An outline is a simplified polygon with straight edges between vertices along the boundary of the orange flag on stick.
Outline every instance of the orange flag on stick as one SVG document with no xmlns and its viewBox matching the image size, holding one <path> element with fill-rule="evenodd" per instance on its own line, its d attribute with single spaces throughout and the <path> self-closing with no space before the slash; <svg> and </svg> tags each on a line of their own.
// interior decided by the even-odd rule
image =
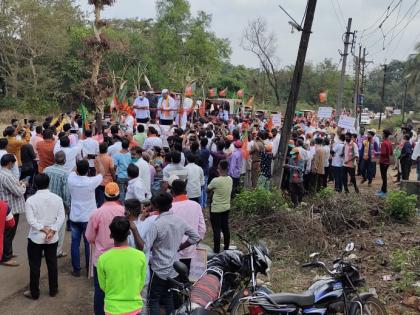
<svg viewBox="0 0 420 315">
<path fill-rule="evenodd" d="M 250 153 L 248 149 L 248 130 L 247 130 L 243 132 L 242 143 L 241 152 L 244 159 L 248 159 L 250 155 Z"/>
<path fill-rule="evenodd" d="M 202 104 L 198 104 L 199 106 L 199 113 L 200 117 L 204 117 L 205 115 L 205 111 L 206 101 L 205 98 L 203 102 L 200 103 Z M 199 102 L 201 101 L 197 101 L 197 103 Z"/>
<path fill-rule="evenodd" d="M 270 115 L 270 117 L 267 123 L 267 130 L 271 133 L 273 126 L 273 122 L 272 115 Z"/>
<path fill-rule="evenodd" d="M 118 108 L 118 101 L 116 95 L 114 95 L 110 104 L 110 112 L 111 114 L 113 110 L 117 108 Z"/>
<path fill-rule="evenodd" d="M 185 92 L 184 93 L 186 97 L 190 97 L 193 96 L 193 87 L 190 85 L 185 88 Z"/>
<path fill-rule="evenodd" d="M 243 98 L 244 96 L 244 89 L 241 89 L 236 92 L 238 93 L 236 93 L 238 98 Z"/>
</svg>

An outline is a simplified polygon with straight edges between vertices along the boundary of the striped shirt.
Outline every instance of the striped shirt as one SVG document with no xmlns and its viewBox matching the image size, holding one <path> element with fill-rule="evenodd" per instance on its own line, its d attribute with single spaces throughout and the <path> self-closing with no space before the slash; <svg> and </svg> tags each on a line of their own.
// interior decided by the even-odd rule
<svg viewBox="0 0 420 315">
<path fill-rule="evenodd" d="M 174 270 L 173 265 L 177 256 L 178 250 L 182 242 L 184 234 L 188 236 L 188 240 L 190 244 L 195 244 L 200 241 L 200 237 L 197 232 L 184 221 L 175 215 L 170 211 L 161 214 L 151 226 L 149 232 L 150 244 L 152 244 L 151 256 L 152 257 L 150 265 L 153 272 L 161 279 L 165 280 L 169 277 L 174 279 L 178 273 Z"/>
<path fill-rule="evenodd" d="M 13 214 L 19 214 L 25 212 L 25 201 L 24 196 L 26 189 L 25 185 L 20 183 L 17 177 L 9 169 L 5 168 L 0 168 L 0 200 L 7 201 L 11 209 Z"/>
<path fill-rule="evenodd" d="M 63 199 L 64 206 L 69 209 L 70 205 L 70 195 L 68 187 L 68 177 L 70 172 L 65 169 L 63 165 L 54 164 L 54 165 L 48 167 L 44 169 L 44 173 L 48 175 L 50 180 L 49 186 L 49 190 Z"/>
</svg>

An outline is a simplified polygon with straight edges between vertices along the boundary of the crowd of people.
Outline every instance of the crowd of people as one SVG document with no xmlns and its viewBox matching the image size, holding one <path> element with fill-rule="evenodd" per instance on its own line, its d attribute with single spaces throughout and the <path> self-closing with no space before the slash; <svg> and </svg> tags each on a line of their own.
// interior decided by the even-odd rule
<svg viewBox="0 0 420 315">
<path fill-rule="evenodd" d="M 176 300 L 172 295 L 170 278 L 178 277 L 172 265 L 178 259 L 190 268 L 197 244 L 204 239 L 207 227 L 204 214 L 207 210 L 213 237 L 213 251 L 217 253 L 230 247 L 229 216 L 233 199 L 244 188 L 271 189 L 272 174 L 280 142 L 280 130 L 273 127 L 270 119 L 227 115 L 225 108 L 208 107 L 202 118 L 190 111 L 180 113 L 176 103 L 167 90 L 163 90 L 153 111 L 143 91 L 134 101 L 133 113 L 122 112 L 120 117 L 104 120 L 101 128 L 95 128 L 95 121 L 87 129 L 81 116 L 75 113 L 63 114 L 56 118 L 48 117 L 38 125 L 14 120 L 4 131 L 0 143 L 0 259 L 3 266 L 12 267 L 20 265 L 15 259 L 13 244 L 21 214 L 25 213 L 29 228 L 27 252 L 30 271 L 29 288 L 24 294 L 27 298 L 38 299 L 40 295 L 39 284 L 41 262 L 44 255 L 47 265 L 50 297 L 59 293 L 57 259 L 65 256 L 64 243 L 67 228 L 71 233 L 70 257 L 73 277 L 93 274 L 94 314 L 159 314 L 162 306 L 167 314 L 173 311 Z M 417 165 L 417 180 L 420 180 L 420 147 L 414 129 L 406 125 L 397 134 L 384 129 L 380 135 L 373 129 L 360 129 L 359 133 L 340 129 L 332 119 L 319 121 L 297 114 L 295 118 L 288 149 L 282 187 L 289 194 L 295 208 L 302 205 L 305 194 L 316 193 L 331 181 L 336 191 L 349 193 L 349 182 L 357 194 L 361 184 L 372 185 L 378 164 L 383 185 L 376 195 L 384 197 L 387 192 L 389 167 L 396 169 L 396 181 L 409 179 L 413 159 Z M 80 258 L 82 238 L 84 246 L 84 264 Z M 178 114 L 186 117 L 177 120 Z"/>
</svg>

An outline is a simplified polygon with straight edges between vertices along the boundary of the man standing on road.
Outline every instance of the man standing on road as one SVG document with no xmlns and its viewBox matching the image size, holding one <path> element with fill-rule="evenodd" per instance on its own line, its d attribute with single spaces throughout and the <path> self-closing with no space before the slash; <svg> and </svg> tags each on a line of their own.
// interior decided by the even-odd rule
<svg viewBox="0 0 420 315">
<path fill-rule="evenodd" d="M 345 192 L 349 194 L 348 185 L 348 176 L 350 176 L 350 181 L 353 185 L 356 193 L 359 193 L 359 190 L 357 186 L 356 179 L 355 168 L 358 162 L 359 156 L 358 148 L 357 143 L 353 142 L 351 133 L 347 132 L 345 136 L 344 156 L 343 169 L 343 184 Z"/>
<path fill-rule="evenodd" d="M 15 225 L 13 228 L 4 231 L 3 248 L 3 257 L 1 263 L 6 266 L 16 266 L 20 265 L 12 258 L 16 257 L 13 253 L 13 249 L 12 245 L 16 232 L 19 220 L 19 215 L 25 211 L 25 202 L 24 195 L 26 190 L 26 186 L 25 182 L 20 182 L 16 176 L 12 171 L 16 162 L 15 156 L 11 154 L 4 154 L 0 161 L 1 166 L 0 173 L 0 200 L 6 201 L 11 209 L 14 217 Z"/>
<path fill-rule="evenodd" d="M 111 182 L 105 186 L 105 203 L 99 208 L 92 212 L 92 214 L 89 219 L 85 234 L 87 240 L 94 245 L 94 250 L 92 259 L 94 274 L 94 311 L 95 315 L 104 315 L 104 293 L 100 288 L 98 280 L 97 263 L 99 256 L 108 250 L 113 247 L 113 242 L 110 236 L 110 231 L 109 227 L 115 216 L 124 216 L 124 207 L 118 202 L 120 193 L 118 184 Z"/>
<path fill-rule="evenodd" d="M 187 171 L 187 178 L 188 178 L 186 186 L 187 193 L 190 200 L 193 200 L 200 204 L 201 189 L 205 183 L 204 173 L 201 167 L 196 164 L 198 158 L 195 154 L 191 153 L 187 155 L 187 159 L 188 163 L 185 167 Z"/>
<path fill-rule="evenodd" d="M 53 131 L 49 129 L 45 129 L 43 132 L 43 141 L 41 141 L 37 143 L 35 148 L 37 152 L 39 160 L 38 163 L 38 170 L 41 174 L 45 168 L 54 164 L 54 148 L 55 144 L 54 135 Z"/>
<path fill-rule="evenodd" d="M 55 155 L 55 164 L 44 169 L 44 173 L 49 176 L 49 191 L 59 196 L 63 200 L 64 208 L 66 211 L 66 220 L 67 218 L 67 214 L 70 207 L 70 197 L 68 185 L 68 180 L 69 172 L 64 167 L 66 157 L 64 151 L 58 151 Z M 58 238 L 57 257 L 62 258 L 68 255 L 63 251 L 64 237 L 65 239 L 66 224 L 63 224 L 60 229 L 58 233 Z"/>
<path fill-rule="evenodd" d="M 91 213 L 96 209 L 95 190 L 101 183 L 104 177 L 100 174 L 93 177 L 88 177 L 89 165 L 88 161 L 84 160 L 77 161 L 76 172 L 70 173 L 68 180 L 69 191 L 71 198 L 71 203 L 70 220 L 72 240 L 71 243 L 71 258 L 73 270 L 72 275 L 79 278 L 81 273 L 80 258 L 80 243 L 82 236 L 84 240 L 85 252 L 86 270 L 89 266 L 89 259 L 90 251 L 89 244 L 85 236 L 86 229 Z"/>
<path fill-rule="evenodd" d="M 63 224 L 65 216 L 63 202 L 61 198 L 48 190 L 49 182 L 49 177 L 45 174 L 39 174 L 35 176 L 34 182 L 38 191 L 26 201 L 26 217 L 30 228 L 28 238 L 27 252 L 29 261 L 30 273 L 30 290 L 24 292 L 24 296 L 31 299 L 38 299 L 40 294 L 39 287 L 40 270 L 42 258 L 44 254 L 48 270 L 49 294 L 53 298 L 58 292 L 57 248 L 58 240 L 58 232 Z"/>
<path fill-rule="evenodd" d="M 152 246 L 151 256 L 152 256 L 150 267 L 152 273 L 149 288 L 149 315 L 160 315 L 160 305 L 163 306 L 167 315 L 172 313 L 174 309 L 174 302 L 171 289 L 172 285 L 168 278 L 177 278 L 177 272 L 172 267 L 178 252 L 198 242 L 201 238 L 194 229 L 170 211 L 172 204 L 172 197 L 169 193 L 161 192 L 152 199 L 152 206 L 161 213 L 151 227 L 149 235 Z M 183 243 L 182 242 L 184 235 L 188 235 L 188 239 Z"/>
<path fill-rule="evenodd" d="M 381 190 L 376 194 L 381 197 L 385 197 L 387 193 L 387 173 L 390 163 L 391 163 L 390 158 L 393 154 L 393 151 L 391 141 L 390 143 L 389 137 L 391 133 L 388 129 L 384 129 L 386 130 L 383 130 L 383 138 L 382 142 L 380 146 L 380 160 L 379 158 L 380 165 L 380 169 L 382 181 L 382 185 Z"/>
</svg>

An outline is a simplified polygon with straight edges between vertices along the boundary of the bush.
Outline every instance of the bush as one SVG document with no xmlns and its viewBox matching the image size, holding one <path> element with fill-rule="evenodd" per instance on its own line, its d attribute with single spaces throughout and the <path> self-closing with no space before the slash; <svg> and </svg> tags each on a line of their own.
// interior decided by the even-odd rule
<svg viewBox="0 0 420 315">
<path fill-rule="evenodd" d="M 416 216 L 416 209 L 417 195 L 408 195 L 406 191 L 401 190 L 389 191 L 385 200 L 385 207 L 384 209 L 386 213 L 396 220 L 406 222 L 412 219 Z"/>
<path fill-rule="evenodd" d="M 330 188 L 331 187 L 327 187 L 322 189 L 317 193 L 317 197 L 321 199 L 327 199 L 332 197 L 336 194 L 335 193 L 334 189 Z"/>
<path fill-rule="evenodd" d="M 236 196 L 233 202 L 234 208 L 238 209 L 243 212 L 249 214 L 266 214 L 270 212 L 274 211 L 287 206 L 287 202 L 281 191 L 277 190 L 270 191 L 265 189 L 256 189 L 254 190 L 244 190 Z"/>
</svg>

